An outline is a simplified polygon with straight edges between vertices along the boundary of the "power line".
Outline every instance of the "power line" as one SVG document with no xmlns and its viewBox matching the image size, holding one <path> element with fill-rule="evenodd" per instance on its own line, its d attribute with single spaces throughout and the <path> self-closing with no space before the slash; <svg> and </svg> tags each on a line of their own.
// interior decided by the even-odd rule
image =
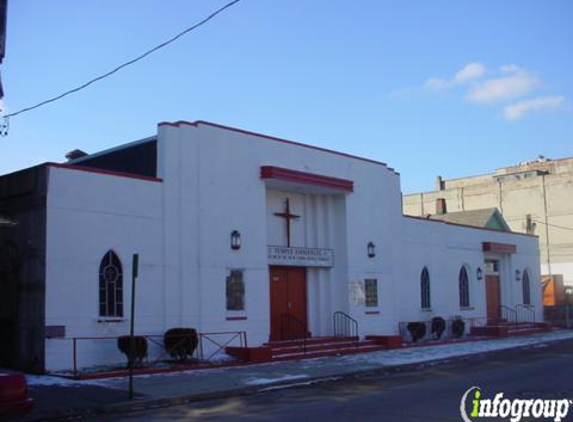
<svg viewBox="0 0 573 422">
<path fill-rule="evenodd" d="M 224 11 L 234 5 L 240 2 L 242 0 L 233 0 L 220 8 L 196 24 L 186 29 L 168 40 L 145 52 L 139 56 L 124 63 L 118 66 L 112 70 L 106 73 L 96 77 L 79 86 L 69 90 L 61 94 L 34 105 L 3 116 L 5 120 L 4 126 L 5 124 L 4 130 L 7 131 L 8 118 L 30 111 L 56 101 L 86 88 L 94 83 L 106 78 L 121 70 L 126 67 L 131 65 L 141 60 L 155 52 L 165 47 L 192 31 L 205 24 Z M 0 127 L 0 134 L 2 131 Z"/>
<path fill-rule="evenodd" d="M 533 221 L 536 223 L 538 223 L 543 224 L 548 226 L 562 229 L 566 230 L 570 230 L 573 231 L 573 227 L 567 227 L 553 224 L 549 223 L 546 223 L 542 221 L 536 220 Z"/>
</svg>

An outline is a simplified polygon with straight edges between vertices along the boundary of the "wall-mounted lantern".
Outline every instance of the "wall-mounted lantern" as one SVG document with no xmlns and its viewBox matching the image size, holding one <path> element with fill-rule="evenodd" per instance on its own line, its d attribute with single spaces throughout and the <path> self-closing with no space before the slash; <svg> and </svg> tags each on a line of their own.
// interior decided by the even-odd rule
<svg viewBox="0 0 573 422">
<path fill-rule="evenodd" d="M 241 247 L 241 236 L 239 232 L 240 231 L 234 230 L 231 234 L 231 249 L 235 250 L 239 250 Z"/>
<path fill-rule="evenodd" d="M 376 248 L 374 243 L 373 242 L 369 242 L 367 246 L 367 253 L 369 258 L 371 258 L 375 257 L 376 254 L 375 249 Z"/>
<path fill-rule="evenodd" d="M 521 272 L 518 268 L 515 273 L 515 277 L 517 282 L 521 281 Z"/>
<path fill-rule="evenodd" d="M 483 272 L 481 268 L 482 267 L 478 267 L 476 273 L 477 280 L 481 281 L 482 279 L 483 281 Z"/>
</svg>

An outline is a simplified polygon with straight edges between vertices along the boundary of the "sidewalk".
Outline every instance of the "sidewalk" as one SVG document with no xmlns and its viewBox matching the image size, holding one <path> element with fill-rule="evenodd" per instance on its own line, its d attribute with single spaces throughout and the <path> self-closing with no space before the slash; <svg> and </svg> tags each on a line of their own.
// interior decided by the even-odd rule
<svg viewBox="0 0 573 422">
<path fill-rule="evenodd" d="M 16 421 L 34 421 L 56 419 L 77 415 L 91 415 L 127 411 L 149 407 L 174 405 L 190 401 L 213 399 L 252 393 L 266 389 L 289 385 L 316 382 L 322 379 L 350 377 L 372 372 L 389 372 L 400 371 L 428 363 L 455 359 L 470 355 L 479 355 L 502 352 L 509 349 L 532 347 L 543 347 L 543 343 L 573 339 L 573 331 L 555 331 L 555 332 L 519 337 L 434 346 L 429 346 L 352 355 L 217 369 L 198 370 L 176 373 L 135 376 L 134 381 L 136 400 L 128 401 L 127 378 L 118 378 L 83 381 L 76 381 L 47 376 L 27 376 L 30 394 L 35 400 L 34 412 Z"/>
</svg>

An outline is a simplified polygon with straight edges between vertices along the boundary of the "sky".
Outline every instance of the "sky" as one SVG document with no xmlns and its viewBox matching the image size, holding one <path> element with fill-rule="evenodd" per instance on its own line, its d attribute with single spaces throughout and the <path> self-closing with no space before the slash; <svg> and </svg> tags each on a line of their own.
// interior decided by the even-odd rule
<svg viewBox="0 0 573 422">
<path fill-rule="evenodd" d="M 380 160 L 400 172 L 403 192 L 418 192 L 434 189 L 436 175 L 453 178 L 491 172 L 497 168 L 535 159 L 539 155 L 554 158 L 573 156 L 573 2 L 569 0 L 395 1 L 367 0 L 243 0 L 207 24 L 143 60 L 106 79 L 64 99 L 10 119 L 8 136 L 0 138 L 0 175 L 47 161 L 62 162 L 66 153 L 77 148 L 91 153 L 156 134 L 159 121 L 205 120 Z M 9 0 L 6 55 L 1 68 L 4 91 L 4 113 L 11 113 L 61 93 L 107 71 L 157 45 L 207 16 L 229 0 Z"/>
</svg>

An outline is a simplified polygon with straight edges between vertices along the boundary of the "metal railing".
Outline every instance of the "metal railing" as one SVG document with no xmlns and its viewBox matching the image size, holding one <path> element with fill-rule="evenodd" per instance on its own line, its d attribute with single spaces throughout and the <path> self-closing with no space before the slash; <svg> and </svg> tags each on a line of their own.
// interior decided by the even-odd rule
<svg viewBox="0 0 573 422">
<path fill-rule="evenodd" d="M 501 322 L 513 323 L 514 324 L 518 322 L 516 310 L 508 306 L 502 305 L 500 305 L 500 310 Z"/>
<path fill-rule="evenodd" d="M 121 362 L 128 359 L 117 349 L 117 341 L 120 336 L 113 336 L 91 337 L 86 336 L 69 338 L 51 339 L 55 341 L 70 341 L 72 346 L 72 366 L 71 371 L 73 376 L 77 377 L 81 371 L 89 368 L 93 372 L 103 372 L 112 370 L 121 370 Z M 245 331 L 231 331 L 227 332 L 215 332 L 197 333 L 198 345 L 189 360 L 189 364 L 212 364 L 225 350 L 226 346 L 235 345 L 242 347 L 247 347 L 247 335 Z M 136 337 L 144 337 L 147 342 L 147 351 L 146 355 L 139 365 L 140 369 L 144 368 L 163 367 L 174 364 L 180 367 L 181 361 L 171 357 L 164 344 L 164 335 L 138 335 Z M 92 364 L 88 365 L 81 364 L 79 361 L 87 355 L 91 356 Z M 89 344 L 90 349 L 85 351 L 85 347 Z M 97 363 L 93 363 L 95 359 L 97 356 Z"/>
<path fill-rule="evenodd" d="M 301 342 L 301 350 L 306 353 L 307 346 L 307 342 L 309 335 L 308 331 L 307 324 L 299 319 L 292 315 L 287 313 L 288 314 L 282 314 L 280 320 L 280 332 L 281 340 L 296 340 Z"/>
<path fill-rule="evenodd" d="M 344 337 L 351 338 L 354 342 L 357 347 L 359 343 L 359 336 L 358 321 L 347 314 L 341 311 L 336 311 L 333 315 L 333 329 L 334 337 Z"/>
<path fill-rule="evenodd" d="M 533 305 L 518 304 L 515 309 L 516 311 L 517 317 L 517 321 L 520 322 L 536 323 L 535 312 Z"/>
</svg>

